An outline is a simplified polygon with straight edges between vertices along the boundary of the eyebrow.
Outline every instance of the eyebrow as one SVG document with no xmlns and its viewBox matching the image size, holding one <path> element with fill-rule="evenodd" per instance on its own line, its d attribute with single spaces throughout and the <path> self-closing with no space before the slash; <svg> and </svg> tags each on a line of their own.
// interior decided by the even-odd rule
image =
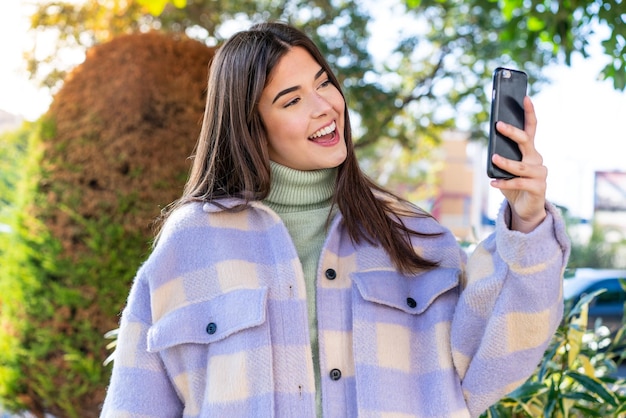
<svg viewBox="0 0 626 418">
<path fill-rule="evenodd" d="M 278 93 L 273 100 L 272 103 L 273 104 L 282 96 L 290 93 L 299 89 L 301 87 L 299 86 L 294 86 L 283 90 Z M 322 68 L 315 74 L 314 81 L 321 77 L 325 72 L 325 68 Z"/>
</svg>

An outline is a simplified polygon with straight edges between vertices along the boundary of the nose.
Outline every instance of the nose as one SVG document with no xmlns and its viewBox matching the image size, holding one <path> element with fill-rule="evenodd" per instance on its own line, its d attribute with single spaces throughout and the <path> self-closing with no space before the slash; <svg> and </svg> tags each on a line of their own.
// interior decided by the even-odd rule
<svg viewBox="0 0 626 418">
<path fill-rule="evenodd" d="M 312 117 L 317 118 L 327 115 L 332 111 L 332 106 L 330 102 L 325 98 L 321 95 L 317 93 L 313 93 Z"/>
</svg>

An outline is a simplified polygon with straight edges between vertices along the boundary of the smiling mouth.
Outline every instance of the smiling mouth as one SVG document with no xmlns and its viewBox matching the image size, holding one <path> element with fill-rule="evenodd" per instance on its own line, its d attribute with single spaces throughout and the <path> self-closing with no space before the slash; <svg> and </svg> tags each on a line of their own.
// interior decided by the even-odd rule
<svg viewBox="0 0 626 418">
<path fill-rule="evenodd" d="M 331 124 L 319 130 L 312 135 L 307 138 L 310 140 L 317 141 L 324 140 L 326 136 L 331 135 L 329 139 L 333 136 L 336 129 L 336 123 L 333 121 Z"/>
</svg>

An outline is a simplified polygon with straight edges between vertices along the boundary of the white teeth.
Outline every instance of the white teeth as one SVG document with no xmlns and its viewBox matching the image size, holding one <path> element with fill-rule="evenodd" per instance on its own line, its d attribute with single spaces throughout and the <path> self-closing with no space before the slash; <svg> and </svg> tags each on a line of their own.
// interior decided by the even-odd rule
<svg viewBox="0 0 626 418">
<path fill-rule="evenodd" d="M 335 131 L 336 127 L 336 123 L 333 121 L 330 125 L 326 127 L 319 130 L 309 137 L 311 139 L 315 139 L 320 137 L 324 135 L 330 134 L 331 132 Z"/>
</svg>

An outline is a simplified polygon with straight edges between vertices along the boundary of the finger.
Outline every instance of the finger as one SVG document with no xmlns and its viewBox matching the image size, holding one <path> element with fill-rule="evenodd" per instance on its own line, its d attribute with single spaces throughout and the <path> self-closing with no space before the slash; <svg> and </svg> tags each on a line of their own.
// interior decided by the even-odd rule
<svg viewBox="0 0 626 418">
<path fill-rule="evenodd" d="M 533 152 L 534 148 L 534 140 L 536 132 L 537 122 L 536 114 L 530 97 L 526 96 L 525 95 L 524 102 L 525 126 L 523 130 L 509 124 L 499 121 L 496 124 L 496 129 L 502 134 L 513 140 L 520 146 L 520 150 L 524 154 L 529 154 Z"/>
<path fill-rule="evenodd" d="M 539 165 L 543 164 L 543 159 L 541 155 L 534 146 L 534 142 L 528 138 L 524 131 L 522 131 L 510 125 L 508 125 L 502 122 L 498 122 L 498 130 L 504 135 L 516 142 L 522 155 L 522 160 L 528 164 Z"/>
<path fill-rule="evenodd" d="M 534 143 L 534 138 L 536 133 L 537 123 L 537 119 L 533 103 L 529 96 L 525 96 L 523 101 L 525 116 L 525 126 L 524 130 Z"/>
<path fill-rule="evenodd" d="M 495 179 L 491 180 L 491 185 L 503 191 L 513 191 L 518 192 L 522 191 L 537 195 L 545 195 L 546 188 L 546 182 L 537 177 L 514 177 L 510 179 Z"/>
<path fill-rule="evenodd" d="M 517 143 L 521 147 L 529 141 L 527 137 L 526 132 L 514 126 L 501 121 L 496 122 L 496 128 L 498 132 Z"/>
<path fill-rule="evenodd" d="M 496 154 L 493 155 L 492 160 L 493 163 L 500 168 L 518 177 L 532 178 L 536 178 L 545 180 L 547 177 L 547 167 L 544 166 L 542 157 L 536 150 L 531 156 L 525 155 L 521 161 L 511 160 Z"/>
</svg>

